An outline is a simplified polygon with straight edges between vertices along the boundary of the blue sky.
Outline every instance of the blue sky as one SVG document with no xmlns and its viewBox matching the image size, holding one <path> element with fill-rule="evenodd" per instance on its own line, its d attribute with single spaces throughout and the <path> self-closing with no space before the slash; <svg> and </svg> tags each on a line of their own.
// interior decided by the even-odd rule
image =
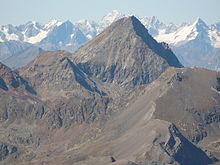
<svg viewBox="0 0 220 165">
<path fill-rule="evenodd" d="M 70 21 L 74 22 L 82 18 L 98 21 L 107 13 L 115 9 L 119 10 L 123 13 L 134 13 L 142 17 L 145 16 L 155 16 L 163 22 L 168 23 L 172 22 L 175 23 L 179 23 L 191 21 L 195 20 L 198 17 L 202 18 L 205 22 L 209 24 L 217 22 L 220 22 L 220 0 L 0 0 L 0 24 L 9 24 L 9 23 L 17 25 L 31 20 L 35 20 L 42 23 L 46 23 L 48 21 L 53 18 L 62 21 L 70 20 Z"/>
</svg>

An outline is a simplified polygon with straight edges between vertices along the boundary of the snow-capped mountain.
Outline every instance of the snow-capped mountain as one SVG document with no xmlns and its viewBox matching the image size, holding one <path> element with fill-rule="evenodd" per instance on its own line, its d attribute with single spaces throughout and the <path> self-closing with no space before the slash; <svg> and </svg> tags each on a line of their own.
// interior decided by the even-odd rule
<svg viewBox="0 0 220 165">
<path fill-rule="evenodd" d="M 15 26 L 15 27 L 12 25 L 0 26 L 0 41 L 3 42 L 11 41 L 12 40 L 26 42 L 32 44 L 37 44 L 41 45 L 43 41 L 44 44 L 45 40 L 49 40 L 53 43 L 59 44 L 68 38 L 73 38 L 73 36 L 77 36 L 79 32 L 83 34 L 76 25 L 75 27 L 70 21 L 67 21 L 63 23 L 57 20 L 53 19 L 46 24 L 45 25 L 41 25 L 37 22 L 35 21 L 31 21 L 23 25 Z M 85 42 L 84 38 L 86 37 L 84 36 L 78 36 L 83 39 L 79 41 L 80 43 Z M 69 44 L 66 40 L 65 44 Z M 68 40 L 71 41 L 71 39 Z M 55 47 L 57 46 L 56 44 Z"/>
<path fill-rule="evenodd" d="M 164 42 L 168 43 L 184 66 L 198 66 L 216 70 L 220 71 L 220 22 L 213 25 L 207 25 L 201 18 L 197 18 L 196 20 L 191 23 L 184 23 L 180 25 L 176 25 L 171 23 L 169 24 L 165 24 L 161 22 L 155 17 L 147 17 L 141 18 L 137 16 L 145 26 L 148 30 L 151 35 L 159 42 Z M 124 15 L 119 12 L 115 11 L 106 15 L 101 22 L 102 28 L 106 25 L 106 26 L 110 24 L 118 19 L 124 16 L 128 16 L 129 15 Z"/>
<path fill-rule="evenodd" d="M 204 21 L 199 18 L 195 21 L 195 22 L 182 25 L 173 31 L 169 31 L 171 32 L 167 33 L 166 29 L 161 29 L 159 30 L 159 34 L 155 36 L 155 39 L 157 39 L 157 41 L 163 41 L 173 46 L 179 46 L 197 38 L 198 37 L 199 37 L 202 39 L 206 39 L 203 41 L 208 42 L 210 42 L 209 36 L 208 38 L 204 38 L 208 36 L 209 27 L 206 25 Z M 200 37 L 204 37 L 202 38 Z"/>
<path fill-rule="evenodd" d="M 17 26 L 9 25 L 0 25 L 0 60 L 13 59 L 12 55 L 16 61 L 16 53 L 20 54 L 27 49 L 33 50 L 29 47 L 36 47 L 36 46 L 45 50 L 59 50 L 61 49 L 73 52 L 79 47 L 93 38 L 100 33 L 113 22 L 123 17 L 134 15 L 143 23 L 153 37 L 159 42 L 164 42 L 168 43 L 184 66 L 193 65 L 204 67 L 211 69 L 220 70 L 220 22 L 212 25 L 207 25 L 203 20 L 199 18 L 190 23 L 184 23 L 180 25 L 170 24 L 165 24 L 155 17 L 145 17 L 141 18 L 134 14 L 124 14 L 119 11 L 115 10 L 105 15 L 99 22 L 82 19 L 73 24 L 69 21 L 63 22 L 54 19 L 43 25 L 35 21 L 31 21 L 25 24 Z M 34 56 L 36 56 L 36 52 Z"/>
<path fill-rule="evenodd" d="M 99 28 L 100 28 L 99 32 L 103 30 L 103 28 L 106 28 L 107 27 L 114 22 L 119 19 L 126 16 L 127 15 L 122 14 L 121 12 L 117 10 L 113 10 L 113 11 L 105 15 L 99 23 Z"/>
<path fill-rule="evenodd" d="M 200 17 L 193 22 L 191 23 L 186 23 L 181 25 L 175 29 L 169 32 L 166 31 L 166 28 L 163 29 L 159 29 L 159 31 L 158 35 L 154 36 L 157 41 L 162 42 L 162 41 L 168 43 L 175 53 L 184 66 L 197 66 L 209 68 L 209 69 L 220 70 L 220 41 L 220 35 L 219 30 L 218 30 L 216 25 L 212 25 L 208 26 Z"/>
<path fill-rule="evenodd" d="M 87 38 L 90 39 L 94 38 L 98 33 L 98 29 L 99 25 L 97 23 L 90 21 L 89 21 L 85 19 L 82 19 L 80 20 L 75 24 Z"/>
<path fill-rule="evenodd" d="M 56 26 L 48 33 L 46 37 L 41 40 L 38 45 L 45 50 L 58 50 L 63 49 L 71 52 L 75 51 L 78 47 L 82 45 L 88 41 L 87 37 L 74 25 L 69 21 L 65 21 L 67 22 L 62 23 L 58 26 Z"/>
<path fill-rule="evenodd" d="M 59 26 L 63 23 L 55 19 L 53 19 L 51 20 L 46 24 L 43 26 L 44 31 L 45 30 L 48 30 L 57 26 Z"/>
<path fill-rule="evenodd" d="M 62 23 L 56 20 L 52 20 L 47 23 L 48 24 L 42 25 L 41 25 L 35 21 L 28 23 L 25 25 L 22 31 L 23 36 L 24 34 L 24 40 L 22 41 L 34 44 L 41 42 L 43 39 L 47 37 L 47 36 L 53 29 L 54 28 L 62 24 Z"/>
<path fill-rule="evenodd" d="M 9 25 L 3 26 L 0 25 L 0 42 L 3 42 L 13 40 L 21 40 L 23 39 L 22 34 L 17 28 L 10 24 Z"/>
<path fill-rule="evenodd" d="M 42 25 L 35 21 L 31 21 L 25 24 L 17 26 L 9 25 L 4 26 L 0 26 L 0 61 L 12 68 L 20 67 L 25 65 L 35 58 L 40 51 L 45 50 L 61 50 L 59 49 L 66 50 L 72 52 L 76 50 L 80 46 L 86 43 L 90 39 L 97 35 L 96 31 L 90 38 L 81 31 L 77 25 L 73 25 L 70 21 L 63 22 L 63 23 L 57 20 L 53 19 L 46 24 Z M 26 56 L 29 54 L 29 57 Z"/>
</svg>

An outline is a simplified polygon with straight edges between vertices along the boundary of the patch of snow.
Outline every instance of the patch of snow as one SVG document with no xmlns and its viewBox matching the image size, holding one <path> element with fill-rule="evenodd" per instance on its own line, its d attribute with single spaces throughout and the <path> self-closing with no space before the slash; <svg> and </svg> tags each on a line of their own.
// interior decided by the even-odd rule
<svg viewBox="0 0 220 165">
<path fill-rule="evenodd" d="M 63 23 L 55 19 L 53 19 L 51 20 L 46 24 L 44 25 L 44 29 L 48 29 L 47 30 L 51 28 L 52 27 L 59 26 Z"/>
<path fill-rule="evenodd" d="M 70 35 L 71 39 L 76 35 L 74 33 Z"/>
<path fill-rule="evenodd" d="M 94 37 L 90 34 L 89 34 L 85 36 L 90 40 Z"/>
<path fill-rule="evenodd" d="M 109 13 L 105 16 L 103 17 L 102 22 L 107 23 L 111 23 L 115 21 L 120 17 L 122 16 L 121 12 L 117 10 L 113 10 L 113 11 Z"/>
<path fill-rule="evenodd" d="M 48 36 L 46 35 L 50 32 L 48 31 L 41 30 L 37 35 L 29 38 L 28 39 L 25 35 L 24 40 L 25 42 L 32 43 L 33 44 L 38 43 L 42 40 Z"/>
<path fill-rule="evenodd" d="M 65 45 L 67 46 L 72 46 L 72 43 L 68 43 L 68 44 Z"/>
<path fill-rule="evenodd" d="M 79 20 L 76 24 L 76 28 L 77 26 L 85 36 L 90 40 L 97 35 L 97 24 L 93 22 L 91 22 L 85 19 L 83 19 Z"/>
<path fill-rule="evenodd" d="M 13 33 L 14 34 L 6 34 L 6 39 L 9 40 L 19 40 L 19 39 L 18 35 L 17 35 Z"/>
<path fill-rule="evenodd" d="M 94 28 L 89 21 L 85 19 L 82 19 L 77 22 L 77 23 L 80 27 L 81 25 L 81 29 L 82 28 L 85 30 L 90 31 L 94 31 Z"/>
<path fill-rule="evenodd" d="M 59 46 L 62 46 L 63 44 L 63 42 L 61 41 L 59 41 Z"/>
<path fill-rule="evenodd" d="M 213 47 L 216 48 L 220 48 L 220 32 L 217 30 L 210 30 L 208 33 Z"/>
<path fill-rule="evenodd" d="M 121 14 L 121 12 L 117 10 L 113 10 L 113 11 L 104 16 L 100 22 L 99 21 L 99 26 L 96 28 L 97 34 L 101 33 L 104 29 L 114 22 L 123 17 L 125 17 L 125 15 Z"/>
<path fill-rule="evenodd" d="M 30 23 L 34 25 L 32 26 L 36 29 L 38 29 L 37 25 L 36 27 L 37 22 L 35 21 L 33 21 Z"/>
<path fill-rule="evenodd" d="M 19 36 L 13 33 L 9 34 L 8 31 L 10 30 L 6 27 L 1 28 L 3 29 L 3 33 L 4 33 L 6 37 L 4 37 L 8 40 L 19 40 Z"/>
<path fill-rule="evenodd" d="M 166 29 L 159 30 L 159 33 L 155 38 L 157 41 L 162 42 L 162 41 L 167 43 L 173 45 L 177 46 L 187 42 L 196 38 L 198 34 L 199 34 L 197 30 L 196 25 L 197 22 L 196 21 L 192 24 L 188 24 L 184 26 L 182 26 L 175 31 L 170 33 L 166 33 Z"/>
</svg>

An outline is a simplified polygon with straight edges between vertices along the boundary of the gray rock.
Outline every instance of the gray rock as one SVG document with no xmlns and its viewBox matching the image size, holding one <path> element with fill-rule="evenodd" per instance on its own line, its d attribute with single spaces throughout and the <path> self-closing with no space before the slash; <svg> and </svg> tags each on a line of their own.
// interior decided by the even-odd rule
<svg viewBox="0 0 220 165">
<path fill-rule="evenodd" d="M 17 152 L 18 150 L 19 149 L 15 146 L 9 145 L 5 143 L 0 142 L 0 161 L 1 161 L 5 159 L 9 156 L 12 155 L 12 154 Z"/>
<path fill-rule="evenodd" d="M 121 86 L 129 88 L 133 88 L 136 86 L 146 84 L 151 82 L 157 78 L 161 73 L 165 71 L 168 66 L 182 67 L 178 60 L 169 48 L 165 47 L 164 44 L 159 44 L 150 36 L 145 28 L 138 19 L 133 16 L 127 18 L 123 18 L 119 20 L 114 23 L 86 45 L 78 49 L 72 56 L 73 61 L 86 73 L 91 76 L 96 78 L 104 82 L 117 84 Z"/>
</svg>

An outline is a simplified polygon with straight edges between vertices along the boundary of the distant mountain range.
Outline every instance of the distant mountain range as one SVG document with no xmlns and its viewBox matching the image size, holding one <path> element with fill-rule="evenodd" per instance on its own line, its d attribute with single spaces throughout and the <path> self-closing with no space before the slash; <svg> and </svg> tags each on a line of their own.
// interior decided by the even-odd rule
<svg viewBox="0 0 220 165">
<path fill-rule="evenodd" d="M 23 25 L 15 26 L 12 25 L 0 26 L 0 61 L 13 68 L 17 68 L 26 64 L 35 58 L 37 53 L 43 50 L 65 50 L 73 52 L 78 48 L 83 45 L 96 36 L 112 23 L 117 20 L 123 17 L 129 16 L 129 14 L 125 15 L 118 11 L 114 10 L 103 17 L 101 21 L 97 22 L 82 19 L 75 23 L 74 24 L 69 21 L 63 22 L 56 20 L 52 20 L 43 26 L 34 20 Z M 149 33 L 159 42 L 165 42 L 169 44 L 180 61 L 185 66 L 198 66 L 220 71 L 220 22 L 208 26 L 200 17 L 191 23 L 184 23 L 180 25 L 170 24 L 165 24 L 161 22 L 155 17 L 147 17 L 141 18 L 136 16 L 143 24 L 147 28 Z M 30 57 L 27 58 L 27 50 Z M 32 48 L 34 50 L 33 55 L 31 52 Z M 40 47 L 42 49 L 35 50 Z M 24 57 L 24 61 L 20 60 Z"/>
</svg>

